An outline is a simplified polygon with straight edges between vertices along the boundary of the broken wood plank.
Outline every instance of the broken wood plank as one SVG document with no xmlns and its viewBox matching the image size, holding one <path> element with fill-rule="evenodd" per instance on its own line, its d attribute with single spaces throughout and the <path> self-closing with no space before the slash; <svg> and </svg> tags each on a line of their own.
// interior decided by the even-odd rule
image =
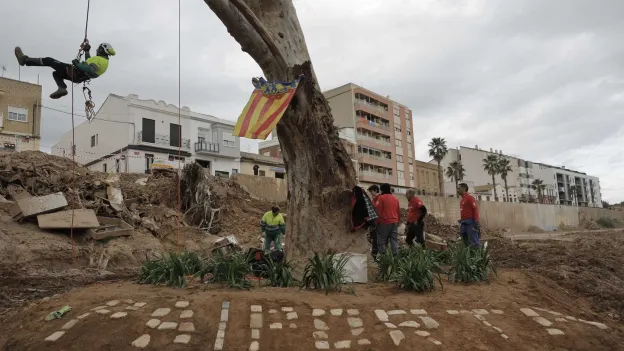
<svg viewBox="0 0 624 351">
<path fill-rule="evenodd" d="M 25 190 L 22 186 L 13 184 L 9 184 L 7 187 L 7 192 L 11 197 L 14 201 L 18 201 L 22 199 L 31 198 L 32 196 L 29 192 Z"/>
<path fill-rule="evenodd" d="M 12 215 L 15 217 L 21 214 L 21 218 L 25 218 L 58 210 L 68 205 L 67 201 L 62 192 L 52 194 L 43 196 L 24 198 L 15 202 L 17 203 L 12 207 Z M 13 214 L 18 211 L 21 213 Z"/>
<path fill-rule="evenodd" d="M 46 214 L 38 215 L 37 218 L 40 229 L 66 229 L 72 227 L 72 210 L 67 210 Z M 74 209 L 73 228 L 85 229 L 90 228 L 96 228 L 100 226 L 94 211 L 89 209 Z"/>
<path fill-rule="evenodd" d="M 88 234 L 92 239 L 97 240 L 101 240 L 109 238 L 124 236 L 130 236 L 133 234 L 134 228 L 129 224 L 122 220 L 115 218 L 104 217 L 98 216 L 97 219 L 101 225 L 97 228 L 93 228 L 88 230 Z"/>
</svg>

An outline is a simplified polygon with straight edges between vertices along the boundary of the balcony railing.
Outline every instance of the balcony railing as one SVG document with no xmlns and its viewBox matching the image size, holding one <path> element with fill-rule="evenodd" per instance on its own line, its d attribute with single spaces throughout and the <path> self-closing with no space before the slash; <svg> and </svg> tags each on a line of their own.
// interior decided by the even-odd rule
<svg viewBox="0 0 624 351">
<path fill-rule="evenodd" d="M 361 176 L 368 176 L 372 177 L 389 179 L 393 176 L 388 174 L 376 172 L 371 171 L 367 171 L 359 170 L 358 173 Z"/>
<path fill-rule="evenodd" d="M 157 145 L 161 145 L 173 147 L 178 147 L 178 145 L 172 144 L 171 141 L 170 136 L 166 135 L 159 134 L 155 134 L 154 142 L 144 140 L 144 136 L 142 131 L 137 133 L 138 143 L 144 143 Z M 190 139 L 181 139 L 181 148 L 190 150 Z"/>
<path fill-rule="evenodd" d="M 365 118 L 358 117 L 358 125 L 361 126 L 372 127 L 381 129 L 385 131 L 390 131 L 390 126 L 368 120 Z"/>
<path fill-rule="evenodd" d="M 363 105 L 364 105 L 371 108 L 376 109 L 384 113 L 387 112 L 387 109 L 380 105 L 374 104 L 371 103 L 364 100 L 359 99 L 355 99 L 356 103 Z"/>
<path fill-rule="evenodd" d="M 362 134 L 357 134 L 357 139 L 364 140 L 366 140 L 374 142 L 387 146 L 391 146 L 392 144 L 388 141 L 389 142 L 384 141 L 384 140 L 366 136 Z"/>
<path fill-rule="evenodd" d="M 194 143 L 195 148 L 195 152 L 204 152 L 219 153 L 220 151 L 219 144 L 214 142 L 199 141 L 199 142 Z"/>
<path fill-rule="evenodd" d="M 371 160 L 388 164 L 392 164 L 393 159 L 385 157 L 373 155 L 366 153 L 358 153 L 358 158 L 361 158 L 362 160 L 366 160 L 367 158 Z"/>
</svg>

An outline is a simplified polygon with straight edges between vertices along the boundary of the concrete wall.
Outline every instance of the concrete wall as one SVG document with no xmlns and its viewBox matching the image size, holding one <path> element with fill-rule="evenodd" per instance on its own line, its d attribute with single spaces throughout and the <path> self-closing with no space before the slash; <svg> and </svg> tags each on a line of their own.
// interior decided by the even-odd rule
<svg viewBox="0 0 624 351">
<path fill-rule="evenodd" d="M 524 231 L 533 226 L 550 232 L 562 226 L 578 226 L 581 221 L 591 219 L 595 220 L 602 217 L 616 218 L 624 221 L 624 212 L 595 208 L 541 204 L 516 203 L 510 203 L 479 201 L 480 221 L 484 228 L 504 228 L 516 231 Z M 245 189 L 255 197 L 277 202 L 286 201 L 287 195 L 286 180 L 264 177 L 258 177 L 240 174 L 234 176 Z M 459 202 L 457 198 L 427 196 L 420 196 L 428 210 L 432 214 L 442 223 L 452 225 L 456 224 L 460 216 L 459 209 Z M 407 208 L 407 200 L 405 195 L 397 195 L 402 208 Z"/>
<path fill-rule="evenodd" d="M 232 178 L 236 179 L 243 189 L 249 192 L 254 197 L 274 202 L 284 202 L 287 198 L 287 187 L 286 180 L 282 179 L 241 174 L 232 175 Z"/>
</svg>

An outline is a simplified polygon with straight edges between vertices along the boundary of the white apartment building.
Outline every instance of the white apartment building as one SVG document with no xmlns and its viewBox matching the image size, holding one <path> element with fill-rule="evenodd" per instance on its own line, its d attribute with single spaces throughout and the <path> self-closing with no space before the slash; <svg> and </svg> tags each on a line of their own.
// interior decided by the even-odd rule
<svg viewBox="0 0 624 351">
<path fill-rule="evenodd" d="M 100 108 L 92 122 L 86 121 L 75 128 L 76 161 L 93 170 L 111 172 L 149 173 L 153 164 L 165 164 L 178 168 L 189 162 L 196 162 L 208 169 L 211 175 L 226 176 L 240 171 L 240 139 L 232 135 L 236 122 L 194 112 L 187 107 L 182 107 L 179 122 L 178 107 L 161 101 L 139 99 L 137 95 L 131 94 L 126 97 L 110 94 Z M 71 130 L 61 136 L 59 142 L 52 147 L 52 154 L 72 158 L 72 134 Z"/>
<path fill-rule="evenodd" d="M 481 201 L 494 201 L 494 190 L 492 184 L 492 178 L 483 168 L 483 161 L 489 154 L 497 154 L 510 160 L 512 171 L 507 177 L 508 195 L 505 191 L 504 182 L 498 174 L 495 178 L 496 191 L 500 201 L 521 202 L 536 202 L 594 207 L 602 207 L 599 179 L 581 172 L 559 167 L 529 161 L 513 156 L 503 154 L 502 150 L 482 150 L 476 144 L 474 148 L 461 146 L 450 150 L 440 164 L 445 175 L 449 163 L 460 160 L 465 170 L 463 182 L 468 184 L 472 193 Z M 445 195 L 450 196 L 456 193 L 454 182 L 445 176 Z M 540 179 L 545 187 L 542 191 L 540 197 L 532 185 L 536 179 Z M 429 163 L 435 163 L 434 159 Z"/>
</svg>

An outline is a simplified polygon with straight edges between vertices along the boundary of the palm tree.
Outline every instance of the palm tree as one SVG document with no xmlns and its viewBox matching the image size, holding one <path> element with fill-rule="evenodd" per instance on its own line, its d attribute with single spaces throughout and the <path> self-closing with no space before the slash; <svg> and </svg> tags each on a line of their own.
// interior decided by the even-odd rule
<svg viewBox="0 0 624 351">
<path fill-rule="evenodd" d="M 499 168 L 498 172 L 500 175 L 504 182 L 504 186 L 506 195 L 507 202 L 511 201 L 510 200 L 509 196 L 508 189 L 507 177 L 509 173 L 513 172 L 513 170 L 510 164 L 510 160 L 504 157 L 500 156 L 499 157 Z"/>
<path fill-rule="evenodd" d="M 446 176 L 450 179 L 454 181 L 457 189 L 459 181 L 463 180 L 463 179 L 465 175 L 465 170 L 461 162 L 462 161 L 457 160 L 450 163 L 446 171 Z"/>
<path fill-rule="evenodd" d="M 495 201 L 498 201 L 497 191 L 496 188 L 495 177 L 499 172 L 499 166 L 500 164 L 498 155 L 491 154 L 481 161 L 483 161 L 483 168 L 490 176 L 491 174 Z"/>
<path fill-rule="evenodd" d="M 541 179 L 536 179 L 532 182 L 532 186 L 531 187 L 537 192 L 538 196 L 538 200 L 541 204 L 542 202 L 543 189 L 544 191 L 546 188 L 546 186 Z"/>
<path fill-rule="evenodd" d="M 428 144 L 429 148 L 429 156 L 433 158 L 437 162 L 438 170 L 442 169 L 441 168 L 440 164 L 448 152 L 448 148 L 447 148 L 445 138 L 435 137 L 437 138 L 432 138 L 431 142 Z M 439 185 L 440 192 L 444 197 L 444 188 L 443 175 L 439 170 Z"/>
</svg>

